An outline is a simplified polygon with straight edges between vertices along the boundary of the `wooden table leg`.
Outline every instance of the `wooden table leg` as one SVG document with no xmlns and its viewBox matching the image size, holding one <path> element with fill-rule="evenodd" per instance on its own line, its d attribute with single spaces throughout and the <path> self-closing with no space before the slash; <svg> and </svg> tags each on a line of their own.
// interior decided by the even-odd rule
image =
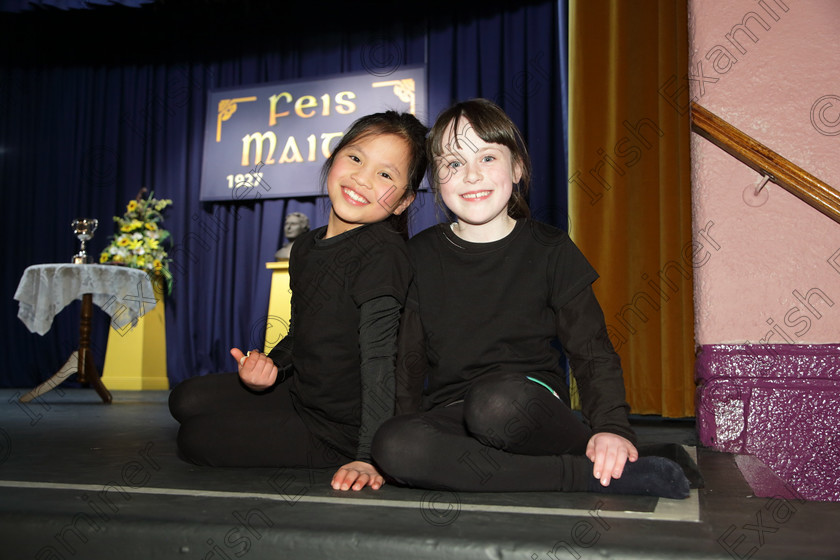
<svg viewBox="0 0 840 560">
<path fill-rule="evenodd" d="M 18 402 L 27 403 L 40 396 L 50 391 L 59 385 L 73 374 L 78 371 L 78 351 L 74 351 L 62 367 L 50 378 L 20 398 Z"/>
<path fill-rule="evenodd" d="M 90 347 L 91 341 L 91 322 L 93 309 L 92 294 L 84 294 L 82 297 L 82 303 L 80 321 L 80 340 L 78 354 L 78 382 L 91 384 L 105 404 L 112 403 L 112 396 L 102 382 L 95 364 L 92 351 Z"/>
<path fill-rule="evenodd" d="M 80 383 L 86 383 L 92 385 L 104 403 L 108 404 L 112 403 L 112 396 L 102 382 L 94 362 L 93 354 L 90 347 L 91 341 L 91 323 L 93 306 L 92 301 L 92 294 L 83 294 L 82 299 L 80 326 L 80 336 L 79 349 L 73 352 L 70 357 L 61 369 L 49 379 L 19 399 L 23 403 L 29 402 L 35 398 L 48 392 L 60 384 L 74 373 L 77 373 L 77 378 Z"/>
</svg>

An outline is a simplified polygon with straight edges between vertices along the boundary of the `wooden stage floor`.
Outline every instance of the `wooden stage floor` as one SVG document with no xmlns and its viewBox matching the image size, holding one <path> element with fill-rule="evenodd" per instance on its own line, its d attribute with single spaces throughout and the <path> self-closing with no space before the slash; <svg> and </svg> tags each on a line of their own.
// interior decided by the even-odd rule
<svg viewBox="0 0 840 560">
<path fill-rule="evenodd" d="M 175 447 L 177 424 L 167 413 L 167 392 L 114 392 L 114 404 L 104 406 L 92 389 L 60 389 L 25 405 L 16 401 L 26 390 L 0 389 L 0 558 L 19 559 L 238 559 L 489 559 L 554 560 L 598 558 L 840 558 L 836 535 L 840 520 L 840 504 L 755 496 L 730 455 L 696 447 L 693 422 L 632 418 L 642 443 L 674 442 L 689 445 L 707 484 L 684 501 L 640 497 L 550 493 L 463 493 L 416 490 L 386 486 L 378 492 L 339 493 L 327 485 L 332 472 L 291 469 L 230 469 L 196 467 L 178 460 Z"/>
</svg>

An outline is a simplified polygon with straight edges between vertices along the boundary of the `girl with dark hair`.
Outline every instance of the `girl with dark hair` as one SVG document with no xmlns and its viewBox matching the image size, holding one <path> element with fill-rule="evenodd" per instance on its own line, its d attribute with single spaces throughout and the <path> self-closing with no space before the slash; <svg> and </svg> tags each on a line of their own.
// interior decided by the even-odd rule
<svg viewBox="0 0 840 560">
<path fill-rule="evenodd" d="M 373 456 L 378 467 L 397 482 L 418 487 L 462 491 L 587 491 L 654 495 L 675 498 L 686 498 L 690 486 L 678 463 L 662 457 L 640 457 L 629 422 L 620 363 L 607 335 L 603 314 L 590 286 L 598 276 L 565 232 L 530 219 L 526 199 L 530 177 L 530 159 L 517 127 L 499 107 L 480 98 L 460 103 L 441 113 L 427 139 L 435 194 L 455 217 L 455 222 L 431 227 L 412 238 L 408 246 L 414 277 L 402 321 L 398 367 L 398 412 L 421 411 L 394 417 L 383 424 L 373 441 Z M 560 353 L 551 343 L 559 339 L 580 389 L 585 424 L 572 412 Z"/>
<path fill-rule="evenodd" d="M 396 340 L 400 314 L 411 275 L 405 244 L 407 230 L 404 213 L 415 197 L 426 168 L 425 143 L 426 128 L 412 115 L 390 111 L 362 117 L 350 127 L 323 167 L 322 176 L 331 204 L 327 225 L 301 235 L 292 246 L 289 271 L 292 294 L 292 315 L 288 334 L 266 355 L 252 349 L 246 356 L 238 347 L 230 350 L 239 367 L 238 372 L 190 378 L 175 388 L 170 395 L 170 411 L 181 424 L 178 435 L 179 454 L 186 460 L 202 465 L 329 468 L 338 467 L 331 483 L 335 490 L 378 488 L 385 482 L 370 461 L 370 442 L 378 426 L 393 413 Z"/>
</svg>

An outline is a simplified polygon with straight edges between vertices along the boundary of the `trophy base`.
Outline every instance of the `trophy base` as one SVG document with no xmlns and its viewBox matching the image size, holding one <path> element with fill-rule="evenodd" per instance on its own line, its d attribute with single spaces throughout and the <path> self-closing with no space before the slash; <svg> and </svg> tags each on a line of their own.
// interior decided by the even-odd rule
<svg viewBox="0 0 840 560">
<path fill-rule="evenodd" d="M 89 264 L 90 262 L 89 256 L 85 254 L 78 254 L 73 256 L 72 264 Z"/>
</svg>

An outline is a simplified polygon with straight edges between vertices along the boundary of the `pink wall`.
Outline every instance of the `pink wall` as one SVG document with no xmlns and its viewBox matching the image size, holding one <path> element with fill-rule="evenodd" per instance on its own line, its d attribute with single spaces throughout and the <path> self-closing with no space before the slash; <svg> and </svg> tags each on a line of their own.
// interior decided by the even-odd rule
<svg viewBox="0 0 840 560">
<path fill-rule="evenodd" d="M 840 225 L 770 182 L 758 196 L 753 194 L 761 176 L 694 133 L 691 151 L 695 239 L 710 256 L 695 268 L 696 344 L 785 343 L 823 344 L 840 342 Z M 840 191 L 840 5 L 838 0 L 689 0 L 690 72 L 691 95 L 696 102 Z M 735 27 L 745 21 L 753 37 Z"/>
</svg>

